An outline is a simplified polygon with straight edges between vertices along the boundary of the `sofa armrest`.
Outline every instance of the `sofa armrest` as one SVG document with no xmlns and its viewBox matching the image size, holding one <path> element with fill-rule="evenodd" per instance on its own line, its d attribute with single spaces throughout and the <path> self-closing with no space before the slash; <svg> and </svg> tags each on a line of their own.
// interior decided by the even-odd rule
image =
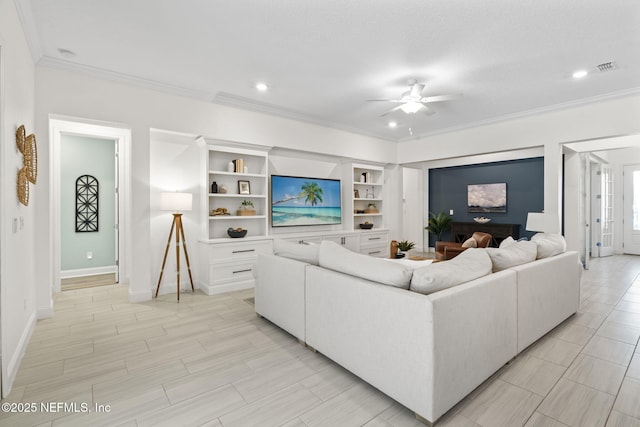
<svg viewBox="0 0 640 427">
<path fill-rule="evenodd" d="M 465 247 L 460 246 L 458 247 L 445 247 L 444 252 L 444 259 L 447 260 L 451 259 L 458 255 L 467 249 L 469 249 Z"/>
<path fill-rule="evenodd" d="M 580 272 L 578 268 L 578 252 L 571 251 L 554 256 L 538 260 L 510 268 L 517 273 L 518 301 L 518 352 L 523 350 L 578 310 L 580 301 Z"/>
<path fill-rule="evenodd" d="M 293 335 L 300 340 L 305 341 L 305 271 L 308 264 L 295 260 L 271 254 L 259 254 L 256 266 L 255 301 L 255 311 L 259 314 Z"/>
</svg>

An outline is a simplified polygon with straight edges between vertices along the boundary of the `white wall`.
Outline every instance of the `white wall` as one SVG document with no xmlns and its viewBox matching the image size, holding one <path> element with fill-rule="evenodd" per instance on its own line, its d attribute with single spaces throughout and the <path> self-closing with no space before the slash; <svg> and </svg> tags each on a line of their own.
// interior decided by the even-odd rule
<svg viewBox="0 0 640 427">
<path fill-rule="evenodd" d="M 462 157 L 475 154 L 490 153 L 535 147 L 543 147 L 545 159 L 545 211 L 561 214 L 562 143 L 621 135 L 632 135 L 640 132 L 640 95 L 631 95 L 625 97 L 597 102 L 589 104 L 507 121 L 399 143 L 398 162 L 407 163 Z M 578 231 L 567 229 L 579 227 L 579 224 L 565 221 L 565 231 L 577 235 Z"/>
<path fill-rule="evenodd" d="M 41 267 L 34 256 L 37 247 L 43 243 L 39 238 L 35 215 L 37 211 L 44 209 L 40 189 L 47 186 L 47 177 L 39 171 L 36 185 L 30 185 L 31 191 L 29 205 L 25 207 L 18 203 L 16 188 L 16 173 L 22 166 L 22 156 L 16 148 L 15 133 L 18 126 L 24 124 L 27 134 L 36 133 L 40 155 L 42 146 L 46 146 L 46 135 L 35 131 L 34 122 L 35 100 L 34 67 L 13 2 L 9 0 L 0 0 L 1 95 L 3 99 L 0 115 L 0 184 L 0 307 L 2 370 L 2 392 L 4 397 L 8 394 L 18 369 L 20 361 L 36 321 L 36 290 L 34 272 Z"/>
<path fill-rule="evenodd" d="M 52 114 L 125 124 L 132 129 L 132 238 L 135 257 L 129 280 L 131 301 L 140 301 L 149 299 L 157 277 L 155 255 L 151 249 L 151 230 L 150 189 L 158 184 L 151 182 L 150 159 L 151 129 L 163 129 L 215 139 L 241 142 L 313 152 L 382 163 L 396 163 L 396 145 L 390 142 L 320 126 L 214 104 L 107 81 L 72 72 L 42 67 L 36 67 L 36 87 L 38 95 L 36 122 L 38 132 L 44 140 L 48 140 L 48 118 Z M 49 265 L 39 277 L 40 289 L 45 292 L 51 263 L 46 249 L 40 251 L 39 262 Z M 37 220 L 41 236 L 50 236 L 47 218 L 48 205 L 38 212 Z M 42 159 L 48 159 L 50 155 L 47 145 L 42 149 Z M 46 177 L 49 173 L 48 169 L 42 171 Z"/>
</svg>

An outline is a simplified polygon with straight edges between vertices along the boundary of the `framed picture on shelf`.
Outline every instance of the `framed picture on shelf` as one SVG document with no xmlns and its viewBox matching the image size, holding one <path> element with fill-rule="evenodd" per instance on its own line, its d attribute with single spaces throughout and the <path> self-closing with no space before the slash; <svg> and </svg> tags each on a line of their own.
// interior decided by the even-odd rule
<svg viewBox="0 0 640 427">
<path fill-rule="evenodd" d="M 354 192 L 354 198 L 360 198 L 359 190 L 357 189 L 355 189 Z"/>
<path fill-rule="evenodd" d="M 250 189 L 250 181 L 240 180 L 238 180 L 238 193 L 241 194 L 247 195 L 251 194 Z"/>
</svg>

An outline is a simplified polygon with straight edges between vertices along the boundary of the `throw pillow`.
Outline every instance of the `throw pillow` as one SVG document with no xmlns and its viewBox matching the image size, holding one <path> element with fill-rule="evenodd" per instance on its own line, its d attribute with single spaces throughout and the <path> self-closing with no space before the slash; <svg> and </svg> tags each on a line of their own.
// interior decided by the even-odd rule
<svg viewBox="0 0 640 427">
<path fill-rule="evenodd" d="M 555 233 L 537 233 L 530 239 L 537 244 L 537 259 L 547 258 L 562 253 L 566 251 L 566 243 L 564 238 L 562 235 Z"/>
<path fill-rule="evenodd" d="M 499 248 L 505 248 L 517 242 L 511 237 L 513 236 L 509 236 L 503 240 L 502 241 L 499 246 Z"/>
<path fill-rule="evenodd" d="M 471 238 L 468 239 L 464 241 L 461 246 L 464 248 L 475 248 L 477 247 L 477 243 L 475 239 Z"/>
<path fill-rule="evenodd" d="M 455 286 L 482 277 L 491 273 L 492 269 L 492 265 L 491 260 L 484 249 L 469 248 L 461 253 L 461 254 L 450 260 L 432 264 L 415 270 L 411 281 L 410 290 L 424 294 L 429 294 Z"/>
<path fill-rule="evenodd" d="M 494 272 L 500 271 L 508 268 L 529 262 L 534 261 L 537 255 L 537 246 L 534 242 L 526 241 L 517 242 L 504 248 L 487 248 L 486 250 L 492 262 Z"/>
<path fill-rule="evenodd" d="M 280 256 L 311 264 L 315 265 L 319 265 L 319 245 L 314 245 L 300 244 L 291 242 L 281 239 L 274 239 L 273 242 L 274 250 L 274 254 Z"/>
<path fill-rule="evenodd" d="M 385 260 L 353 252 L 334 242 L 328 241 L 322 241 L 319 247 L 319 266 L 368 280 L 408 290 L 413 271 L 400 264 L 386 262 Z"/>
</svg>

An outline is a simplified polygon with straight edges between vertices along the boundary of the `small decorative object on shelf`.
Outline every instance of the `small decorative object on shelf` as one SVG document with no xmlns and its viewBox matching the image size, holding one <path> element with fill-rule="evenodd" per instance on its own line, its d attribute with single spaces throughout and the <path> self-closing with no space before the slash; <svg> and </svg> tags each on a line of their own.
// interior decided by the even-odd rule
<svg viewBox="0 0 640 427">
<path fill-rule="evenodd" d="M 238 180 L 238 193 L 241 194 L 247 195 L 251 194 L 250 187 L 250 181 L 240 180 Z"/>
<path fill-rule="evenodd" d="M 216 209 L 215 209 L 210 212 L 210 215 L 213 216 L 228 215 L 232 215 L 228 212 L 227 208 L 221 207 Z"/>
<path fill-rule="evenodd" d="M 227 229 L 227 234 L 232 238 L 241 238 L 245 237 L 247 233 L 246 229 L 239 228 L 235 228 L 235 229 L 231 227 Z"/>
<path fill-rule="evenodd" d="M 360 198 L 359 190 L 357 189 L 355 189 L 354 192 L 354 198 Z"/>
<path fill-rule="evenodd" d="M 366 193 L 366 198 L 370 198 L 371 199 L 375 198 L 375 195 L 372 189 L 371 193 L 367 188 Z"/>
<path fill-rule="evenodd" d="M 375 214 L 379 213 L 379 212 L 375 203 L 369 203 L 367 207 L 364 212 L 364 213 L 369 214 Z"/>
<path fill-rule="evenodd" d="M 218 192 L 221 194 L 226 194 L 228 191 L 227 186 L 224 184 L 223 184 L 218 188 Z"/>
<path fill-rule="evenodd" d="M 212 182 L 211 187 L 211 193 L 218 193 L 218 187 L 216 182 L 214 182 L 216 181 Z"/>
<path fill-rule="evenodd" d="M 239 173 L 243 173 L 245 169 L 244 164 L 244 160 L 242 159 L 235 159 L 237 160 L 233 160 L 234 168 L 234 172 Z"/>
<path fill-rule="evenodd" d="M 372 229 L 374 225 L 373 223 L 366 222 L 364 223 L 360 223 L 359 226 L 362 229 Z"/>
<path fill-rule="evenodd" d="M 255 210 L 253 202 L 245 199 L 241 203 L 240 208 L 237 212 L 238 217 L 239 216 L 255 216 L 256 214 L 256 210 Z"/>
<path fill-rule="evenodd" d="M 230 161 L 227 165 L 227 172 L 234 172 L 235 170 L 235 166 L 233 161 Z"/>
<path fill-rule="evenodd" d="M 483 216 L 479 216 L 481 217 L 475 217 L 473 218 L 475 222 L 482 224 L 485 224 L 491 221 L 491 219 Z"/>
</svg>

